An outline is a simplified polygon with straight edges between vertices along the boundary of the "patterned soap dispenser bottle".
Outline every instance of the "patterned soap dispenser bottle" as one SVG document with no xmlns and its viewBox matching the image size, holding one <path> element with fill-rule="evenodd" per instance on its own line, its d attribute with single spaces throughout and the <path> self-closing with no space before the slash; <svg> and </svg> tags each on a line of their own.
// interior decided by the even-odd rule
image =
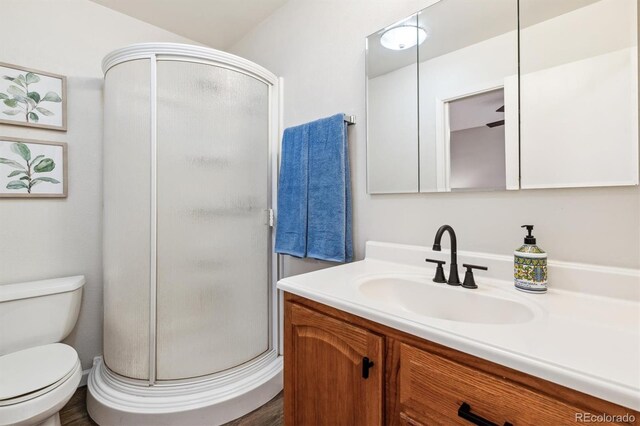
<svg viewBox="0 0 640 426">
<path fill-rule="evenodd" d="M 532 233 L 534 225 L 522 225 L 522 228 L 527 228 L 528 234 L 524 239 L 524 244 L 514 252 L 514 279 L 515 287 L 519 290 L 532 293 L 543 293 L 547 291 L 547 253 L 536 245 L 536 240 Z"/>
</svg>

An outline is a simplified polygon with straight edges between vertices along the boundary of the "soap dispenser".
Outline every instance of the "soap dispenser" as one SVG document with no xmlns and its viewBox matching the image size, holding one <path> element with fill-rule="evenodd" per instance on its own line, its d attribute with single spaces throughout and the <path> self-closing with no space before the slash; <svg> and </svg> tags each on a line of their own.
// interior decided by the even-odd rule
<svg viewBox="0 0 640 426">
<path fill-rule="evenodd" d="M 519 290 L 532 293 L 543 293 L 547 291 L 547 253 L 536 245 L 536 239 L 532 234 L 534 225 L 522 225 L 522 228 L 527 228 L 528 234 L 524 239 L 524 244 L 514 252 L 514 279 L 515 287 Z"/>
</svg>

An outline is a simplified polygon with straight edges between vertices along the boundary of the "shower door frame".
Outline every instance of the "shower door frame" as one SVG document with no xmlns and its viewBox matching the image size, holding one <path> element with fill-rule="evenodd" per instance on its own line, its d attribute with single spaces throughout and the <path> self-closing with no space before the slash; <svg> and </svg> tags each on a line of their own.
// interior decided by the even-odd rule
<svg viewBox="0 0 640 426">
<path fill-rule="evenodd" d="M 150 118 L 151 189 L 150 212 L 151 235 L 150 243 L 149 316 L 149 367 L 148 380 L 135 379 L 117 375 L 119 379 L 134 385 L 143 383 L 149 386 L 176 385 L 215 381 L 218 377 L 222 383 L 236 376 L 240 378 L 252 374 L 282 355 L 281 331 L 282 327 L 282 313 L 281 302 L 276 285 L 279 275 L 278 255 L 274 255 L 275 235 L 274 231 L 277 202 L 277 181 L 279 162 L 280 137 L 282 133 L 282 80 L 264 68 L 247 60 L 231 54 L 203 47 L 171 43 L 141 43 L 115 52 L 105 57 L 102 66 L 105 75 L 111 67 L 126 62 L 138 60 L 149 60 L 150 68 Z M 257 357 L 229 369 L 201 376 L 169 380 L 157 380 L 157 128 L 157 65 L 159 61 L 174 61 L 200 64 L 222 68 L 241 73 L 256 79 L 266 84 L 268 88 L 269 104 L 269 128 L 267 185 L 267 210 L 264 215 L 270 242 L 267 255 L 268 269 L 267 283 L 269 304 L 268 349 Z"/>
</svg>

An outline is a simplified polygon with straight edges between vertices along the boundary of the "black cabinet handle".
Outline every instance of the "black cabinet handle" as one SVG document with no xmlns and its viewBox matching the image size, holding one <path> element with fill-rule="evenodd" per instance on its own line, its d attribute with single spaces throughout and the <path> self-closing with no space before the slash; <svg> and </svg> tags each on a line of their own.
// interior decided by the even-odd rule
<svg viewBox="0 0 640 426">
<path fill-rule="evenodd" d="M 471 406 L 464 401 L 458 410 L 458 416 L 466 420 L 475 425 L 480 426 L 498 426 L 497 424 L 490 421 L 478 415 L 471 412 Z M 505 421 L 504 426 L 514 426 L 510 423 Z"/>
<path fill-rule="evenodd" d="M 372 361 L 367 357 L 363 357 L 362 362 L 362 376 L 365 380 L 369 378 L 369 369 L 374 366 L 374 362 Z"/>
</svg>

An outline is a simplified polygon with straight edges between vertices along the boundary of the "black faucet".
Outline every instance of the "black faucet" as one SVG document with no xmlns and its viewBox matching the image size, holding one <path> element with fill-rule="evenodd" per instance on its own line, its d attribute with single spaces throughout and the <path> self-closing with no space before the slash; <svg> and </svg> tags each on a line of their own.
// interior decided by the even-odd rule
<svg viewBox="0 0 640 426">
<path fill-rule="evenodd" d="M 449 278 L 448 279 L 447 284 L 452 285 L 461 285 L 458 273 L 457 264 L 457 241 L 455 232 L 450 225 L 442 225 L 438 230 L 435 237 L 433 247 L 432 249 L 435 251 L 441 251 L 441 239 L 445 231 L 449 232 L 451 243 L 451 257 Z"/>
</svg>

